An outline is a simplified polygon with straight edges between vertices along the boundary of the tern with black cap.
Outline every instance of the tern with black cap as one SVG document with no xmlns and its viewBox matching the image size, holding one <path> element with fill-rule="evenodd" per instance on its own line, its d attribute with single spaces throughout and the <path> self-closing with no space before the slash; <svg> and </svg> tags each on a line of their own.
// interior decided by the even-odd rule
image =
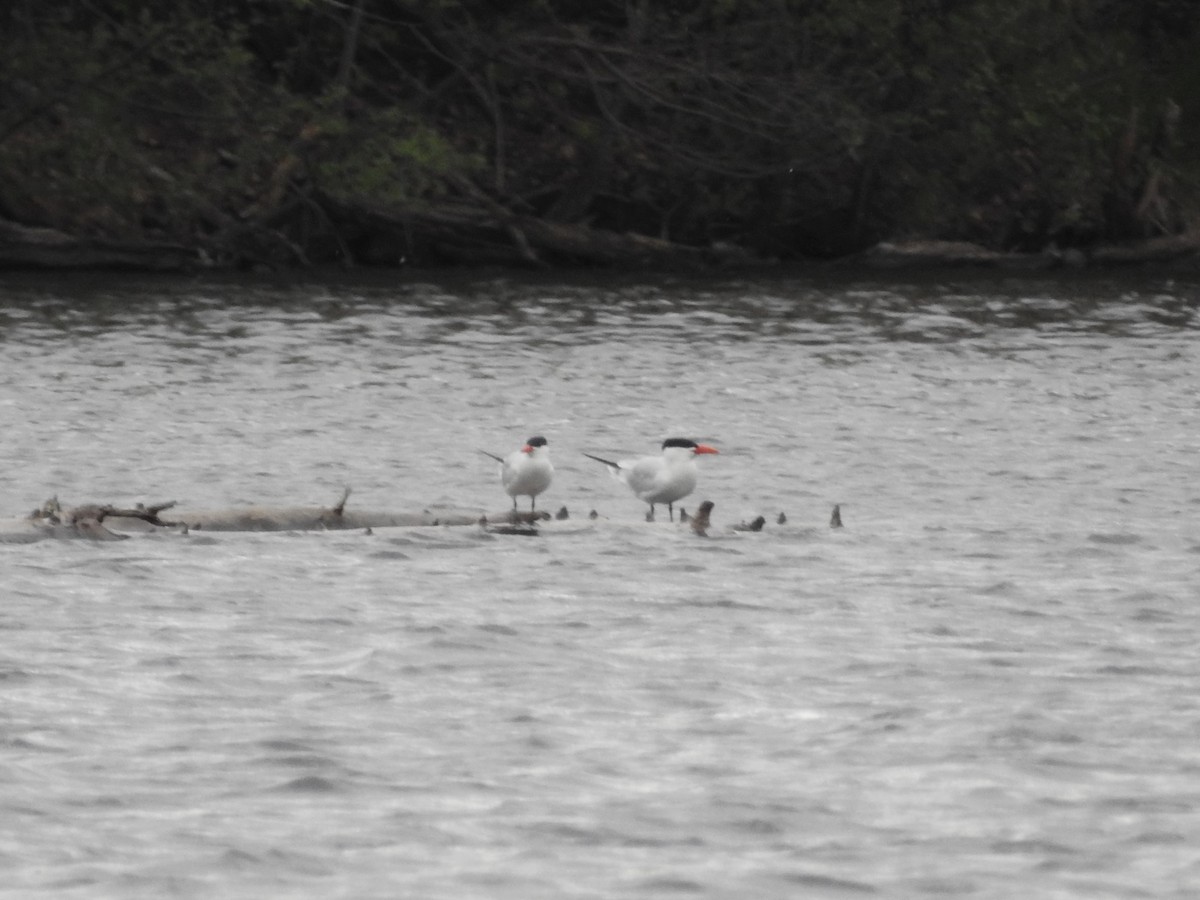
<svg viewBox="0 0 1200 900">
<path fill-rule="evenodd" d="M 549 457 L 548 443 L 545 437 L 536 436 L 528 439 L 522 448 L 503 457 L 484 451 L 480 451 L 500 463 L 501 483 L 507 494 L 513 498 L 513 510 L 517 511 L 517 496 L 530 496 L 531 512 L 535 511 L 536 497 L 547 489 L 552 482 L 554 470 Z"/>
<path fill-rule="evenodd" d="M 613 477 L 627 485 L 637 497 L 650 505 L 649 520 L 654 519 L 654 505 L 667 503 L 670 517 L 674 521 L 673 503 L 692 493 L 696 486 L 698 477 L 697 455 L 719 453 L 714 447 L 686 438 L 669 438 L 663 442 L 660 455 L 628 460 L 614 461 L 585 453 L 587 457 L 605 465 Z"/>
</svg>

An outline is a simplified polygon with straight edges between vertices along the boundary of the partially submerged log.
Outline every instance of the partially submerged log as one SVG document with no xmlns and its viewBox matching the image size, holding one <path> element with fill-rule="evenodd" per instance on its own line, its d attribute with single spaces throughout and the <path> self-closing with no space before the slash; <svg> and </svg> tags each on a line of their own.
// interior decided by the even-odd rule
<svg viewBox="0 0 1200 900">
<path fill-rule="evenodd" d="M 368 535 L 381 528 L 473 527 L 495 535 L 538 536 L 542 524 L 556 532 L 592 529 L 599 515 L 594 511 L 576 526 L 564 521 L 570 517 L 565 506 L 557 512 L 507 510 L 489 515 L 470 509 L 426 509 L 411 513 L 347 509 L 348 488 L 337 503 L 331 506 L 257 506 L 195 511 L 177 510 L 175 501 L 126 507 L 109 504 L 86 504 L 72 507 L 61 504 L 55 496 L 26 517 L 0 520 L 0 543 L 27 543 L 50 539 L 67 540 L 117 541 L 148 533 L 186 535 L 196 532 L 360 531 Z M 706 500 L 691 518 L 681 509 L 680 525 L 688 524 L 694 533 L 706 536 L 712 527 L 710 516 L 715 504 Z M 759 516 L 751 522 L 730 527 L 733 532 L 762 530 L 766 518 Z"/>
<path fill-rule="evenodd" d="M 216 532 L 259 532 L 368 529 L 388 527 L 422 527 L 474 525 L 479 523 L 482 513 L 475 511 L 430 509 L 412 513 L 377 511 L 351 511 L 338 515 L 326 507 L 293 506 L 289 507 L 253 506 L 228 509 L 185 511 L 176 514 L 170 527 L 180 530 L 198 530 Z M 140 520 L 116 519 L 109 519 L 109 527 L 123 531 L 150 531 Z"/>
<path fill-rule="evenodd" d="M 183 531 L 250 532 L 361 530 L 392 527 L 425 527 L 478 525 L 484 516 L 477 510 L 428 509 L 410 513 L 365 510 L 347 511 L 326 507 L 291 506 L 287 507 L 253 506 L 241 508 L 178 512 L 169 527 Z M 109 519 L 109 525 L 113 530 L 132 531 L 154 530 L 139 519 Z M 498 514 L 495 521 L 503 521 L 503 514 Z"/>
<path fill-rule="evenodd" d="M 110 505 L 88 504 L 76 507 L 63 507 L 55 496 L 25 518 L 13 520 L 0 520 L 0 543 L 22 543 L 48 539 L 84 539 L 98 541 L 124 540 L 129 536 L 109 527 L 118 522 L 140 522 L 148 529 L 173 527 L 173 523 L 164 520 L 158 515 L 174 506 L 173 502 L 148 507 L 140 504 L 132 508 L 121 508 Z"/>
<path fill-rule="evenodd" d="M 257 506 L 207 510 L 176 510 L 176 502 L 120 507 L 109 504 L 88 504 L 72 507 L 61 505 L 56 496 L 25 518 L 0 520 L 0 543 L 17 543 L 51 539 L 121 540 L 133 533 L 166 532 L 187 533 L 195 530 L 217 532 L 261 532 L 335 530 L 369 530 L 394 527 L 484 526 L 490 523 L 528 529 L 551 517 L 549 513 L 508 511 L 486 514 L 479 510 L 434 508 L 411 512 L 346 509 L 350 492 L 348 488 L 333 506 Z"/>
<path fill-rule="evenodd" d="M 256 506 L 236 509 L 184 512 L 175 514 L 172 526 L 192 530 L 232 532 L 261 531 L 350 530 L 360 530 L 393 527 L 427 527 L 485 525 L 489 522 L 529 525 L 539 520 L 550 518 L 547 512 L 530 513 L 510 511 L 488 515 L 478 510 L 435 508 L 409 513 L 372 510 L 347 510 L 346 505 L 351 492 L 347 488 L 338 503 L 330 507 L 276 507 Z M 144 530 L 138 519 L 111 526 Z"/>
</svg>

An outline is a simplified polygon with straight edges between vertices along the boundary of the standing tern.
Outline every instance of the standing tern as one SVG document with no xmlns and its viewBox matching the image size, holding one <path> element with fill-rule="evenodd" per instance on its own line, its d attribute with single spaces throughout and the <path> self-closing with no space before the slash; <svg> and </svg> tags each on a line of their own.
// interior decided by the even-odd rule
<svg viewBox="0 0 1200 900">
<path fill-rule="evenodd" d="M 648 520 L 653 520 L 655 504 L 666 503 L 673 522 L 673 503 L 688 495 L 695 489 L 699 471 L 694 457 L 699 454 L 718 454 L 718 449 L 689 439 L 671 438 L 663 442 L 661 455 L 616 462 L 589 454 L 584 455 L 607 466 L 611 475 L 628 486 L 637 497 L 650 505 Z"/>
<path fill-rule="evenodd" d="M 517 509 L 517 496 L 528 495 L 531 501 L 531 514 L 535 511 L 536 497 L 550 486 L 553 475 L 553 467 L 550 461 L 547 439 L 540 436 L 530 437 L 521 449 L 502 457 L 485 451 L 480 451 L 500 463 L 501 481 L 504 489 L 513 499 L 514 515 Z"/>
</svg>

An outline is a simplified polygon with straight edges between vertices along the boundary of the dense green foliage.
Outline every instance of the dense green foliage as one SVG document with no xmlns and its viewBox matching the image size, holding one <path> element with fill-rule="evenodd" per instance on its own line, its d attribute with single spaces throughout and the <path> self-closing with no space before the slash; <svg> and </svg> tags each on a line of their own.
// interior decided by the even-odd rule
<svg viewBox="0 0 1200 900">
<path fill-rule="evenodd" d="M 1188 0 L 593 0 L 17 0 L 0 13 L 0 217 L 114 237 L 148 236 L 198 243 L 250 221 L 278 227 L 310 254 L 331 228 L 317 198 L 325 196 L 412 208 L 468 204 L 703 245 L 723 240 L 782 257 L 840 254 L 887 236 L 961 237 L 1004 249 L 1030 249 L 1177 232 L 1189 228 L 1200 205 L 1200 57 L 1200 3 Z"/>
</svg>

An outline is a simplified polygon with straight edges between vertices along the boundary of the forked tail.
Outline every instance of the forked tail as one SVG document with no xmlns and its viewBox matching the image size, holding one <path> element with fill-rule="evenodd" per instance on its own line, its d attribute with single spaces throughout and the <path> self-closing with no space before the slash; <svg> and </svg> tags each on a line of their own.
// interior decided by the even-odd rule
<svg viewBox="0 0 1200 900">
<path fill-rule="evenodd" d="M 615 471 L 620 469 L 620 465 L 616 462 L 586 453 L 583 453 L 584 456 L 603 464 Z"/>
</svg>

